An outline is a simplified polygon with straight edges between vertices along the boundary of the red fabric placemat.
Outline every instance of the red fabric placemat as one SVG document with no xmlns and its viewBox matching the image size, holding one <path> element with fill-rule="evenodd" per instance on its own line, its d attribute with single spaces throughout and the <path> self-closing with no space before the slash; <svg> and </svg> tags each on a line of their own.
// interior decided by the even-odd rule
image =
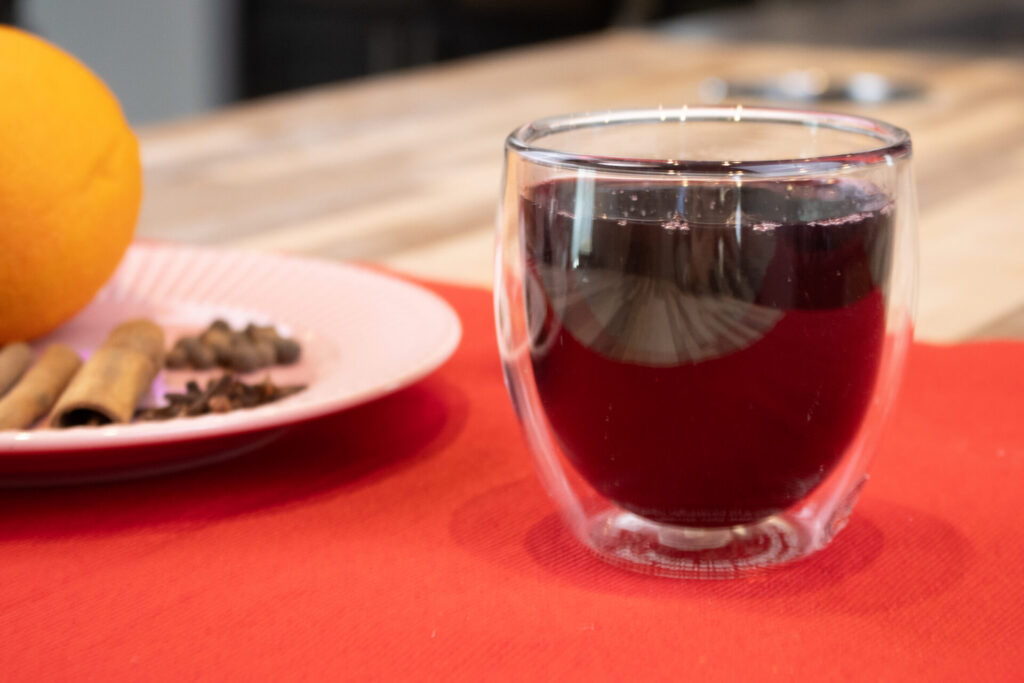
<svg viewBox="0 0 1024 683">
<path fill-rule="evenodd" d="M 363 680 L 901 680 L 1019 680 L 1024 670 L 1024 539 L 1020 499 L 1024 491 L 1024 428 L 1020 399 L 1024 378 L 1024 344 L 1005 343 L 913 348 L 904 391 L 869 484 L 850 524 L 827 550 L 801 564 L 753 579 L 727 582 L 690 582 L 641 576 L 605 565 L 569 539 L 539 487 L 501 382 L 488 293 L 437 286 L 461 314 L 466 333 L 459 352 L 440 372 L 415 386 L 369 405 L 295 428 L 271 447 L 231 462 L 161 478 L 82 487 L 4 491 L 0 497 L 0 661 L 5 679 L 281 680 L 301 678 Z"/>
</svg>

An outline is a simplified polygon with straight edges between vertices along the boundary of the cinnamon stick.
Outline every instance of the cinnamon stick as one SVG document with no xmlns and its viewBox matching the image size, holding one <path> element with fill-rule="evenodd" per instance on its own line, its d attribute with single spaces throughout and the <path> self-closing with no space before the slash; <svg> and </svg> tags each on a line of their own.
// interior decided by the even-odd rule
<svg viewBox="0 0 1024 683">
<path fill-rule="evenodd" d="M 53 344 L 47 348 L 38 362 L 30 368 L 7 395 L 0 402 L 0 429 L 26 429 L 49 411 L 82 364 L 78 354 L 71 348 L 62 344 Z"/>
<path fill-rule="evenodd" d="M 164 362 L 164 334 L 162 329 L 153 322 L 139 319 L 123 323 L 113 330 L 102 347 L 91 356 L 60 398 L 51 419 L 51 425 L 57 427 L 131 422 L 138 403 L 148 390 Z"/>
<path fill-rule="evenodd" d="M 32 355 L 31 348 L 23 342 L 15 342 L 0 349 L 0 398 L 13 387 L 32 363 Z"/>
</svg>

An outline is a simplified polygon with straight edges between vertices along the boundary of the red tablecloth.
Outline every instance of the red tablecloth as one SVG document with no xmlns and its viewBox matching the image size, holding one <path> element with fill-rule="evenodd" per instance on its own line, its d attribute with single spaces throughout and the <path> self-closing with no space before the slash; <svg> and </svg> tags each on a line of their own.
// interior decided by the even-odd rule
<svg viewBox="0 0 1024 683">
<path fill-rule="evenodd" d="M 914 346 L 904 392 L 866 491 L 849 526 L 826 551 L 801 564 L 750 580 L 700 583 L 646 577 L 604 565 L 569 539 L 536 481 L 499 374 L 488 293 L 437 286 L 463 317 L 466 337 L 455 357 L 433 377 L 382 401 L 299 427 L 261 452 L 229 462 L 162 478 L 70 488 L 4 491 L 0 497 L 0 674 L 7 680 L 227 679 L 484 680 L 952 680 L 1020 680 L 1024 675 L 1024 418 L 1024 345 L 1007 343 L 946 347 Z"/>
</svg>

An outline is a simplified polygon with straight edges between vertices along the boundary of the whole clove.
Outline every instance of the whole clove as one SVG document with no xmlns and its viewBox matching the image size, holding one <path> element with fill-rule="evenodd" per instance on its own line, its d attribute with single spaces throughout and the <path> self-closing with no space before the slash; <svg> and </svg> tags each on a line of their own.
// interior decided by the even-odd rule
<svg viewBox="0 0 1024 683">
<path fill-rule="evenodd" d="M 221 395 L 217 395 L 210 398 L 208 402 L 209 411 L 215 413 L 227 413 L 234 409 L 231 401 L 227 396 Z"/>
</svg>

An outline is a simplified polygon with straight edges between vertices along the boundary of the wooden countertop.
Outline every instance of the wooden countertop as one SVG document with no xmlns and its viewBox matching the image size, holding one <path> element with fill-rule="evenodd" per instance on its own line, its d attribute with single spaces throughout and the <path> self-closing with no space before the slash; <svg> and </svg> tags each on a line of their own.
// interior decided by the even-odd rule
<svg viewBox="0 0 1024 683">
<path fill-rule="evenodd" d="M 1005 59 L 790 46 L 681 41 L 643 32 L 618 31 L 277 97 L 140 132 L 147 188 L 139 228 L 140 236 L 174 241 L 274 250 L 373 262 L 424 277 L 489 286 L 491 278 L 492 242 L 505 135 L 517 125 L 540 116 L 586 110 L 700 103 L 699 86 L 708 76 L 747 77 L 818 66 L 833 74 L 868 70 L 921 82 L 925 96 L 876 106 L 828 104 L 826 108 L 864 113 L 906 127 L 913 135 L 920 207 L 921 252 L 918 339 L 946 342 L 984 337 L 1024 337 L 1024 64 Z"/>
</svg>

